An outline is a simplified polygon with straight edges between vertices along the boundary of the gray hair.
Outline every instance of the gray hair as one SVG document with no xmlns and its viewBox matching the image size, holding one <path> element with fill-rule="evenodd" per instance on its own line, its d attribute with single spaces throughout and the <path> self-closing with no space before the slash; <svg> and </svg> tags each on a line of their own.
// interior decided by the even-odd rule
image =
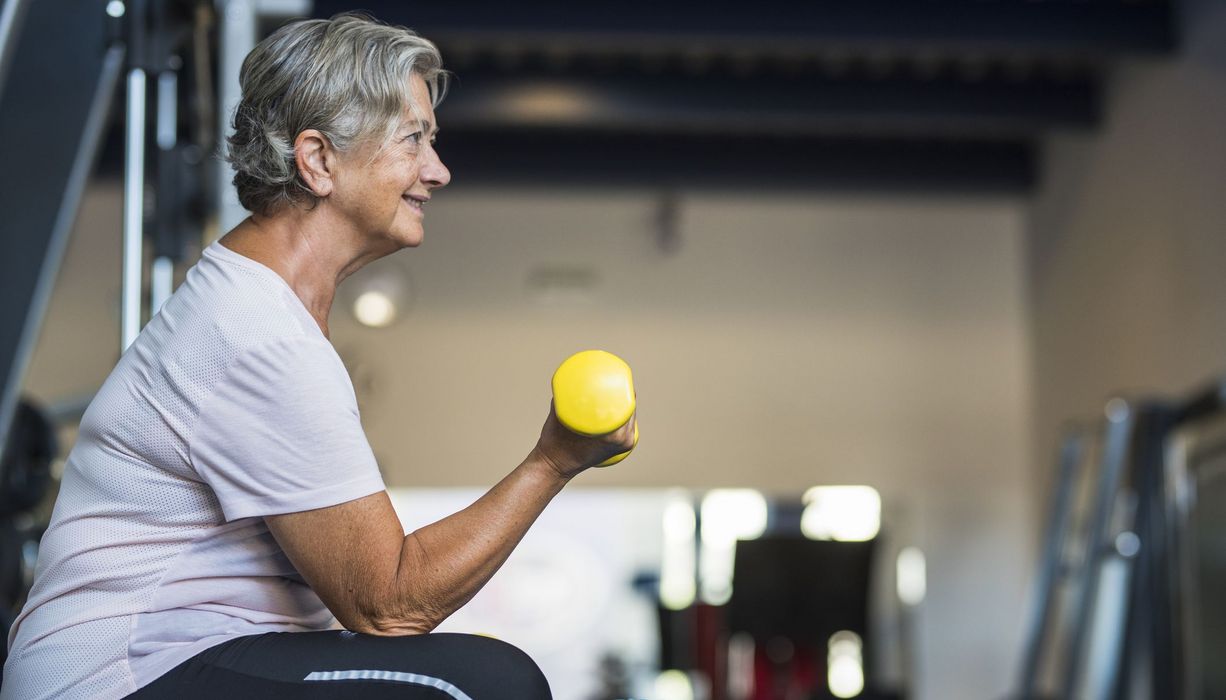
<svg viewBox="0 0 1226 700">
<path fill-rule="evenodd" d="M 412 105 L 409 76 L 416 73 L 426 81 L 433 107 L 439 104 L 446 92 L 448 76 L 436 45 L 407 28 L 385 24 L 361 14 L 343 13 L 332 18 L 300 21 L 284 25 L 258 44 L 244 60 L 240 75 L 242 96 L 233 118 L 234 134 L 228 137 L 225 158 L 236 172 L 234 181 L 241 204 L 252 212 L 268 215 L 290 202 L 317 200 L 298 173 L 294 151 L 295 138 L 304 130 L 317 129 L 342 153 L 358 145 L 376 143 L 381 150 L 404 122 L 405 105 Z"/>
</svg>

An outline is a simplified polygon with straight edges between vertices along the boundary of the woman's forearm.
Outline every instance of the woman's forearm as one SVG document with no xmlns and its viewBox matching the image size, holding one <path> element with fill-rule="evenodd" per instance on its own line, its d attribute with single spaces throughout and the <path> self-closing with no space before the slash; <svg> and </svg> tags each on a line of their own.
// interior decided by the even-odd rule
<svg viewBox="0 0 1226 700">
<path fill-rule="evenodd" d="M 405 537 L 392 589 L 385 594 L 385 604 L 368 614 L 369 633 L 390 635 L 427 633 L 470 600 L 500 568 L 547 505 L 569 480 L 539 450 L 534 450 L 527 459 L 479 499 L 465 509 L 414 531 Z"/>
</svg>

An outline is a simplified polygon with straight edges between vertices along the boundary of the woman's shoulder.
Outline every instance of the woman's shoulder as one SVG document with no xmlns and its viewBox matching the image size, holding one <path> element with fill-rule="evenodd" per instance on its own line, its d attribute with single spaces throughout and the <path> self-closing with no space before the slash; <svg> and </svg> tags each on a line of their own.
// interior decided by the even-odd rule
<svg viewBox="0 0 1226 700">
<path fill-rule="evenodd" d="M 316 323 L 290 288 L 276 273 L 214 242 L 190 271 L 182 287 L 175 293 L 175 307 L 166 310 L 183 318 L 176 319 L 194 327 L 195 333 L 216 336 L 215 341 L 227 347 L 241 348 L 281 339 L 325 340 Z"/>
</svg>

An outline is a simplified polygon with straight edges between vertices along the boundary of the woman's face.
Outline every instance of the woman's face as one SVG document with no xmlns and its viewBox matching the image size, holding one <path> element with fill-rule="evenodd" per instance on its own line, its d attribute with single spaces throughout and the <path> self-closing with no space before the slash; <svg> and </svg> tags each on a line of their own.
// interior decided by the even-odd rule
<svg viewBox="0 0 1226 700">
<path fill-rule="evenodd" d="M 407 120 L 394 135 L 391 143 L 371 161 L 371 147 L 355 149 L 342 157 L 343 166 L 338 173 L 331 203 L 339 206 L 361 235 L 393 244 L 395 249 L 420 245 L 423 238 L 423 206 L 434 191 L 450 182 L 450 173 L 441 161 L 433 145 L 437 128 L 427 86 L 421 77 L 415 74 L 411 78 L 411 96 L 417 107 L 408 113 L 422 116 L 420 122 Z"/>
</svg>

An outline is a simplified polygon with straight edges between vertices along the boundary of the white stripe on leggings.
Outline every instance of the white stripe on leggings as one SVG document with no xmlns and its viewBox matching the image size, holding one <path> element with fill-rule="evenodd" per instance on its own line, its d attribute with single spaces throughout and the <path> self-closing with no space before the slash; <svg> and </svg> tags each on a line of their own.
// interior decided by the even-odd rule
<svg viewBox="0 0 1226 700">
<path fill-rule="evenodd" d="M 310 673 L 305 677 L 303 681 L 335 681 L 358 680 L 381 680 L 416 684 L 435 688 L 447 693 L 456 700 L 472 700 L 472 698 L 455 686 L 441 679 L 418 674 L 379 670 L 340 670 L 336 671 L 318 671 Z"/>
</svg>

